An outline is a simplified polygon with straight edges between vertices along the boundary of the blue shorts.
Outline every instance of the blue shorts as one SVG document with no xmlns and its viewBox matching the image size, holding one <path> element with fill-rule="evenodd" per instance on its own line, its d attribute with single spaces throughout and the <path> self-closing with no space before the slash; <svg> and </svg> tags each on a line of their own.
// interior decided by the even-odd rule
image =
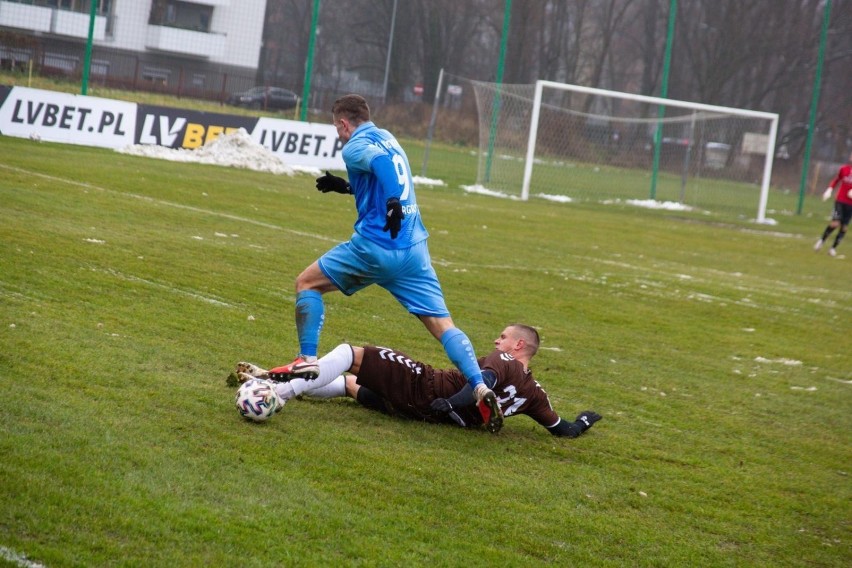
<svg viewBox="0 0 852 568">
<path fill-rule="evenodd" d="M 348 296 L 372 284 L 376 284 L 387 290 L 411 313 L 419 316 L 450 317 L 438 279 L 432 264 L 426 239 L 405 249 L 393 250 L 385 249 L 356 233 L 346 242 L 339 244 L 320 257 L 318 264 L 321 271 L 341 292 Z"/>
</svg>

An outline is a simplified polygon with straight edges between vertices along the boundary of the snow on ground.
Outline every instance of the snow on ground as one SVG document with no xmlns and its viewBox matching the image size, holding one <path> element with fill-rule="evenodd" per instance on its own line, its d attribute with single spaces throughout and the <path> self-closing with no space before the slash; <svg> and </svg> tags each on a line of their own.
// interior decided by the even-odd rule
<svg viewBox="0 0 852 568">
<path fill-rule="evenodd" d="M 446 186 L 445 181 L 433 179 L 420 176 L 414 176 L 413 181 L 416 186 L 421 186 L 425 185 L 430 186 Z"/>
<path fill-rule="evenodd" d="M 570 203 L 574 201 L 573 199 L 567 196 L 550 194 L 538 193 L 536 196 L 543 199 L 556 202 L 565 203 Z"/>
<path fill-rule="evenodd" d="M 636 200 L 630 199 L 622 202 L 630 205 L 654 209 L 662 209 L 674 211 L 694 211 L 695 209 L 689 206 L 678 203 L 667 201 L 645 200 Z M 469 186 L 461 186 L 465 192 L 515 200 L 519 200 L 520 196 L 509 194 L 504 192 L 488 189 L 481 185 L 473 185 Z M 570 203 L 574 201 L 571 197 L 559 195 L 539 193 L 534 196 L 549 201 L 564 203 Z M 600 202 L 609 205 L 623 203 L 617 199 L 615 200 L 607 200 Z"/>
<path fill-rule="evenodd" d="M 44 568 L 44 565 L 30 560 L 23 554 L 2 546 L 0 546 L 0 558 L 1 558 L 13 565 L 25 568 Z"/>
<path fill-rule="evenodd" d="M 115 150 L 126 154 L 167 160 L 171 161 L 199 163 L 241 168 L 281 175 L 293 175 L 298 172 L 320 175 L 320 170 L 316 168 L 290 166 L 285 164 L 270 151 L 252 139 L 245 129 L 241 128 L 235 132 L 221 135 L 214 140 L 196 149 L 174 149 L 156 145 L 133 145 Z"/>
<path fill-rule="evenodd" d="M 235 132 L 221 135 L 211 142 L 197 149 L 173 149 L 155 145 L 133 145 L 118 149 L 119 153 L 183 162 L 190 162 L 242 168 L 291 176 L 298 172 L 317 176 L 322 175 L 322 171 L 316 167 L 292 166 L 284 164 L 270 151 L 252 139 L 245 129 L 241 128 Z M 694 211 L 694 207 L 670 201 L 642 200 L 627 199 L 625 204 L 652 209 L 663 209 L 673 211 Z M 519 196 L 486 188 L 481 185 L 460 186 L 465 192 L 519 201 Z M 416 186 L 447 186 L 444 181 L 415 175 L 413 179 Z M 539 193 L 536 197 L 553 202 L 570 203 L 575 201 L 569 196 Z M 604 200 L 602 204 L 620 204 L 621 200 Z M 766 218 L 765 223 L 774 224 L 772 220 Z"/>
<path fill-rule="evenodd" d="M 485 188 L 484 186 L 480 185 L 464 186 L 463 184 L 462 188 L 465 192 L 479 194 L 493 197 L 506 198 L 506 199 L 519 200 L 519 196 L 513 195 L 498 191 Z"/>
<path fill-rule="evenodd" d="M 761 363 L 765 363 L 772 364 L 774 363 L 791 366 L 801 366 L 802 362 L 801 361 L 784 358 L 773 359 L 769 359 L 759 356 L 755 358 L 755 362 Z"/>
<path fill-rule="evenodd" d="M 628 199 L 624 201 L 625 204 L 652 209 L 661 209 L 673 211 L 694 211 L 695 209 L 689 206 L 679 203 L 669 201 L 643 200 Z M 604 204 L 616 204 L 621 203 L 621 199 L 603 201 Z"/>
<path fill-rule="evenodd" d="M 115 150 L 121 153 L 179 162 L 190 162 L 248 169 L 282 175 L 292 175 L 302 173 L 318 176 L 322 175 L 322 171 L 317 167 L 286 165 L 270 151 L 252 139 L 245 129 L 241 128 L 234 132 L 221 135 L 214 140 L 196 149 L 174 149 L 156 145 L 144 145 L 140 144 L 128 146 Z M 446 186 L 444 181 L 414 175 L 414 183 L 419 186 Z"/>
</svg>

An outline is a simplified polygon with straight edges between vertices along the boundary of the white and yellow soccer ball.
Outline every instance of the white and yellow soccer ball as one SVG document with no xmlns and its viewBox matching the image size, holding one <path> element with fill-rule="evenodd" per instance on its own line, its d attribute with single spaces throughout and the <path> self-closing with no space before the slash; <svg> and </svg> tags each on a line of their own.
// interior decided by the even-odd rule
<svg viewBox="0 0 852 568">
<path fill-rule="evenodd" d="M 266 420 L 283 408 L 285 401 L 276 393 L 273 382 L 267 379 L 253 378 L 242 384 L 237 392 L 235 400 L 236 407 L 241 416 L 255 422 L 261 422 Z"/>
</svg>

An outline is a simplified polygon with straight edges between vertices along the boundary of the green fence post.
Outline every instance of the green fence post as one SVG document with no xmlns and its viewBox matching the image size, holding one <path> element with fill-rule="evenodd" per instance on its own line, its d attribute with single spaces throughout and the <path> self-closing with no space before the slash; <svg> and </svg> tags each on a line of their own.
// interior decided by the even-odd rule
<svg viewBox="0 0 852 568">
<path fill-rule="evenodd" d="M 81 92 L 82 95 L 87 95 L 90 68 L 93 42 L 94 29 L 96 17 L 97 0 L 90 0 L 90 8 L 88 34 L 84 60 L 82 79 Z"/>
</svg>

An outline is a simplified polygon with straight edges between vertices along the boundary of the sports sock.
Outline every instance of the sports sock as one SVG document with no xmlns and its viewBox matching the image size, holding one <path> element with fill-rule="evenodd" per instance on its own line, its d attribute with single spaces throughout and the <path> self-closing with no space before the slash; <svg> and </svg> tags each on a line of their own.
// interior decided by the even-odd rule
<svg viewBox="0 0 852 568">
<path fill-rule="evenodd" d="M 450 360 L 465 376 L 472 388 L 476 389 L 476 386 L 483 383 L 483 379 L 474 350 L 470 341 L 464 332 L 456 328 L 450 328 L 441 337 L 441 342 Z"/>
<path fill-rule="evenodd" d="M 324 305 L 321 293 L 314 290 L 305 290 L 297 293 L 295 308 L 295 318 L 300 347 L 300 354 L 307 356 L 317 356 L 319 338 L 324 322 Z"/>
<path fill-rule="evenodd" d="M 317 398 L 334 398 L 346 396 L 346 383 L 344 375 L 339 375 L 327 385 L 313 388 L 312 381 L 307 381 L 307 387 L 302 394 Z"/>
<path fill-rule="evenodd" d="M 845 236 L 846 232 L 845 230 L 840 230 L 838 233 L 832 246 L 832 248 L 837 248 L 841 241 Z"/>
<path fill-rule="evenodd" d="M 830 235 L 833 231 L 833 229 L 830 225 L 825 228 L 823 235 L 822 233 L 821 241 L 826 241 Z"/>
<path fill-rule="evenodd" d="M 285 402 L 296 396 L 292 385 L 288 382 L 282 382 L 280 383 L 275 383 L 274 388 L 276 392 Z"/>
<path fill-rule="evenodd" d="M 340 344 L 330 352 L 322 357 L 318 360 L 319 370 L 319 374 L 317 378 L 311 381 L 296 379 L 290 381 L 296 396 L 302 394 L 309 389 L 318 389 L 326 386 L 337 378 L 337 377 L 350 369 L 353 363 L 353 354 L 352 347 L 348 344 Z"/>
</svg>

